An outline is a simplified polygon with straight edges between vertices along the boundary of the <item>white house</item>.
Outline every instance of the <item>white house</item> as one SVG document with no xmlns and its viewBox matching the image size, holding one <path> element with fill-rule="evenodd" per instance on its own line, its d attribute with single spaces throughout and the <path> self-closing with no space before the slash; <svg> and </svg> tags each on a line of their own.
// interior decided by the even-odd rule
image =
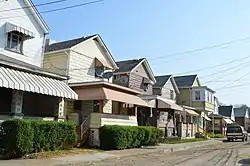
<svg viewBox="0 0 250 166">
<path fill-rule="evenodd" d="M 56 119 L 60 118 L 65 119 L 64 111 L 65 105 L 64 99 L 78 99 L 77 95 L 64 81 L 68 77 L 48 72 L 42 68 L 45 43 L 49 30 L 45 22 L 39 14 L 31 0 L 8 0 L 4 1 L 1 1 L 0 6 L 0 103 L 1 107 L 0 112 L 0 119 L 2 120 L 13 117 L 26 118 L 39 118 Z"/>
</svg>

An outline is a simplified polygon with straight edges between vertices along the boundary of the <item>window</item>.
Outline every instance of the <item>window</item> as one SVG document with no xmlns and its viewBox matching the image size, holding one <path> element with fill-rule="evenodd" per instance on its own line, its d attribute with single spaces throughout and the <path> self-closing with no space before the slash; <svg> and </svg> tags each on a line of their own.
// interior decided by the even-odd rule
<svg viewBox="0 0 250 166">
<path fill-rule="evenodd" d="M 19 32 L 15 31 L 11 32 L 10 31 L 7 35 L 7 41 L 6 48 L 10 50 L 15 52 L 20 53 L 22 54 L 23 52 L 23 40 L 24 42 L 23 34 Z"/>
<path fill-rule="evenodd" d="M 213 103 L 213 95 L 214 94 L 210 93 L 210 102 Z"/>
<path fill-rule="evenodd" d="M 145 83 L 143 85 L 143 89 L 146 93 L 149 87 L 149 84 Z"/>
<path fill-rule="evenodd" d="M 174 91 L 172 90 L 170 90 L 170 99 L 172 99 L 173 101 L 174 97 Z"/>
<path fill-rule="evenodd" d="M 200 100 L 201 97 L 200 92 L 201 91 L 195 91 L 195 100 Z"/>
<path fill-rule="evenodd" d="M 207 93 L 207 100 L 209 103 L 210 99 L 210 95 L 208 91 Z"/>
</svg>

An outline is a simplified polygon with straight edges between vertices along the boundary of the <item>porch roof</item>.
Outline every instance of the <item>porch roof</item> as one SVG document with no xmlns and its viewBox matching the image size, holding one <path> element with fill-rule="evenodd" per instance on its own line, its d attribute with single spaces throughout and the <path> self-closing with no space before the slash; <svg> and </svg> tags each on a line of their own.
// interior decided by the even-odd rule
<svg viewBox="0 0 250 166">
<path fill-rule="evenodd" d="M 9 88 L 24 91 L 37 93 L 41 94 L 54 96 L 72 99 L 77 99 L 78 97 L 76 93 L 63 81 L 61 81 L 57 79 L 47 77 L 32 73 L 30 73 L 10 68 L 2 66 L 0 66 L 0 87 Z"/>
<path fill-rule="evenodd" d="M 116 89 L 109 88 L 104 86 L 81 86 L 79 87 L 75 87 L 74 90 L 78 95 L 79 96 L 79 100 L 102 100 L 106 99 L 120 102 L 132 104 L 149 107 L 149 104 L 145 101 L 143 100 L 139 97 L 133 94 L 124 92 L 124 91 Z"/>
</svg>

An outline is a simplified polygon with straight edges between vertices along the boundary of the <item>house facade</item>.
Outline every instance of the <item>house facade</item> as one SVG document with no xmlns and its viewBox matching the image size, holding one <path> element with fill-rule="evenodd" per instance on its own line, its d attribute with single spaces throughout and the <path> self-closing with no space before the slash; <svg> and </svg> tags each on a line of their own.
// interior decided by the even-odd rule
<svg viewBox="0 0 250 166">
<path fill-rule="evenodd" d="M 64 82 L 68 77 L 52 73 L 42 68 L 44 51 L 44 44 L 49 31 L 48 27 L 38 12 L 33 3 L 29 0 L 15 0 L 11 1 L 1 1 L 0 10 L 4 12 L 0 13 L 1 20 L 0 21 L 0 100 L 1 106 L 0 117 L 1 121 L 10 118 L 40 119 L 51 120 L 65 120 L 65 100 L 74 100 L 78 98 L 77 94 Z M 10 10 L 8 9 L 18 8 L 20 10 Z M 24 6 L 32 6 L 28 8 Z M 21 15 L 23 17 L 17 17 Z"/>
<path fill-rule="evenodd" d="M 173 76 L 171 75 L 164 75 L 160 76 L 156 76 L 156 83 L 153 87 L 153 94 L 161 97 L 161 99 L 165 101 L 165 105 L 167 103 L 171 103 L 176 105 L 176 107 L 172 108 L 172 109 L 166 106 L 165 107 L 161 107 L 160 105 L 162 101 L 158 99 L 158 109 L 160 112 L 159 118 L 158 122 L 160 127 L 166 127 L 167 131 L 167 136 L 172 136 L 174 135 L 170 133 L 176 133 L 180 137 L 194 137 L 196 132 L 197 132 L 197 125 L 193 119 L 199 115 L 195 112 L 193 108 L 187 106 L 181 105 L 176 104 L 176 98 L 180 93 L 180 92 L 176 83 Z M 166 114 L 173 115 L 175 116 L 168 116 L 168 118 L 164 121 L 163 119 L 165 115 Z"/>
<path fill-rule="evenodd" d="M 113 84 L 113 72 L 118 69 L 118 67 L 112 55 L 99 35 L 92 35 L 90 36 L 84 37 L 51 44 L 47 41 L 46 52 L 44 62 L 44 68 L 48 69 L 59 74 L 64 74 L 69 77 L 68 84 L 79 96 L 78 101 L 74 102 L 68 102 L 68 106 L 67 111 L 68 119 L 76 121 L 80 132 L 81 130 L 81 138 L 90 135 L 90 144 L 98 147 L 98 128 L 105 124 L 110 125 L 114 124 L 119 125 L 126 125 L 137 126 L 137 120 L 136 118 L 138 106 L 148 106 L 148 104 L 136 95 L 141 93 L 140 92 L 124 86 Z"/>
<path fill-rule="evenodd" d="M 179 89 L 180 93 L 177 97 L 177 103 L 195 108 L 195 111 L 200 115 L 197 120 L 198 122 L 198 131 L 204 133 L 206 132 L 206 125 L 207 121 L 211 121 L 211 119 L 207 115 L 214 111 L 215 106 L 214 101 L 214 94 L 215 92 L 211 89 L 205 86 L 201 86 L 197 75 L 186 75 L 184 76 L 178 76 L 174 77 L 175 80 Z"/>
<path fill-rule="evenodd" d="M 235 122 L 240 125 L 244 127 L 246 131 L 247 130 L 249 133 L 250 129 L 250 125 L 249 112 L 249 108 L 247 107 L 242 107 L 238 108 L 234 108 L 234 110 Z"/>
</svg>

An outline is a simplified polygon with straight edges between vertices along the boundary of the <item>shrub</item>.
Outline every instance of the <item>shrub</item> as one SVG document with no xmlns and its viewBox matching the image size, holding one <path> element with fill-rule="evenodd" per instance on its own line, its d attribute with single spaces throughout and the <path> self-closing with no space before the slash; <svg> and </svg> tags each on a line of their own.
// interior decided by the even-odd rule
<svg viewBox="0 0 250 166">
<path fill-rule="evenodd" d="M 224 138 L 225 136 L 221 134 L 217 133 L 214 134 L 214 136 L 212 132 L 211 132 L 207 134 L 209 135 L 208 136 L 211 138 Z"/>
<path fill-rule="evenodd" d="M 9 156 L 14 157 L 14 158 L 23 156 L 24 154 L 31 153 L 33 150 L 34 133 L 29 121 L 25 121 L 17 119 L 10 119 L 12 120 L 8 120 L 2 123 L 3 130 L 1 144 L 4 147 L 6 155 Z"/>
<path fill-rule="evenodd" d="M 163 132 L 159 129 L 154 127 L 150 127 L 126 126 L 122 126 L 114 125 L 106 126 L 106 125 L 99 128 L 99 130 L 100 148 L 108 150 L 109 149 L 121 149 L 132 148 L 149 145 L 156 145 L 159 141 L 159 139 L 163 136 Z"/>
<path fill-rule="evenodd" d="M 76 139 L 75 125 L 73 123 L 69 122 L 42 121 L 30 120 L 11 119 L 6 121 L 2 123 L 3 130 L 2 139 L 0 144 L 2 145 L 9 157 L 13 158 L 20 157 L 26 154 L 34 152 L 46 151 L 51 150 L 67 149 L 71 148 L 75 145 Z"/>
</svg>

